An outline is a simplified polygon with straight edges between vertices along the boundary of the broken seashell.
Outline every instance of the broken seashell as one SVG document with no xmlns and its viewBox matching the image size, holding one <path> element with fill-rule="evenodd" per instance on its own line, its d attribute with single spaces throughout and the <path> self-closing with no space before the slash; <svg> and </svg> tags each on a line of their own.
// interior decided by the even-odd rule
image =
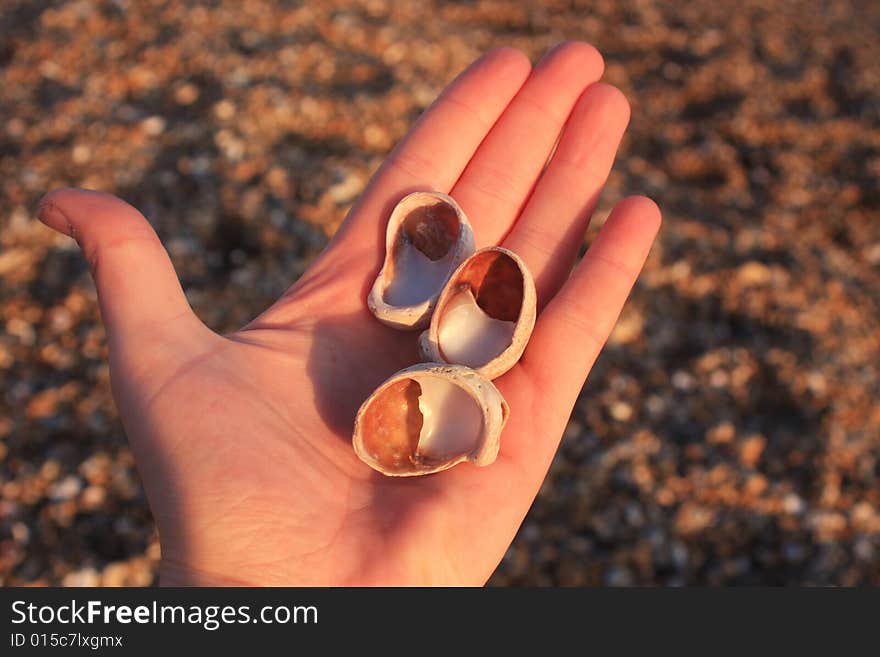
<svg viewBox="0 0 880 657">
<path fill-rule="evenodd" d="M 384 263 L 368 296 L 368 307 L 380 321 L 394 328 L 409 330 L 424 328 L 428 323 L 439 294 L 457 266 L 474 252 L 474 237 L 468 220 L 461 208 L 450 196 L 437 192 L 415 192 L 404 197 L 395 207 L 389 219 L 386 231 L 386 254 Z"/>
<path fill-rule="evenodd" d="M 357 413 L 353 436 L 353 446 L 360 459 L 379 472 L 391 476 L 408 476 L 428 474 L 445 470 L 463 461 L 470 461 L 479 466 L 489 465 L 496 459 L 500 444 L 500 435 L 509 414 L 509 406 L 495 386 L 472 370 L 463 366 L 428 363 L 413 366 L 399 371 L 381 384 L 363 404 Z"/>
<path fill-rule="evenodd" d="M 452 363 L 469 366 L 487 379 L 494 379 L 511 369 L 521 356 L 534 327 L 536 315 L 536 293 L 533 278 L 521 258 L 505 248 L 492 246 L 482 249 L 471 256 L 454 272 L 439 298 L 428 329 L 420 337 L 420 350 L 424 361 Z"/>
</svg>

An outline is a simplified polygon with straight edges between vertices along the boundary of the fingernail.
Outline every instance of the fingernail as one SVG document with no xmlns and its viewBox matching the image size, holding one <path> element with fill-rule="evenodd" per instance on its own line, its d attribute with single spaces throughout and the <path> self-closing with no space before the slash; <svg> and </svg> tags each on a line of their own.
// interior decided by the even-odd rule
<svg viewBox="0 0 880 657">
<path fill-rule="evenodd" d="M 69 220 L 59 208 L 49 199 L 42 199 L 38 205 L 36 215 L 39 220 L 48 226 L 70 237 L 76 239 L 75 229 Z"/>
</svg>

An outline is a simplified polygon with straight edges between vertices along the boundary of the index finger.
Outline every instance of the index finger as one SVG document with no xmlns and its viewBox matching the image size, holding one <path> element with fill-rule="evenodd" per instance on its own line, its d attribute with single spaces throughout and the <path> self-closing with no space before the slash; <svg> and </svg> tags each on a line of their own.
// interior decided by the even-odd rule
<svg viewBox="0 0 880 657">
<path fill-rule="evenodd" d="M 344 248 L 346 256 L 373 271 L 381 264 L 385 224 L 392 208 L 405 194 L 417 190 L 450 191 L 482 141 L 518 91 L 531 71 L 531 64 L 525 54 L 515 48 L 501 48 L 489 52 L 470 66 L 451 83 L 418 120 L 406 137 L 389 155 L 339 230 L 330 249 Z"/>
</svg>

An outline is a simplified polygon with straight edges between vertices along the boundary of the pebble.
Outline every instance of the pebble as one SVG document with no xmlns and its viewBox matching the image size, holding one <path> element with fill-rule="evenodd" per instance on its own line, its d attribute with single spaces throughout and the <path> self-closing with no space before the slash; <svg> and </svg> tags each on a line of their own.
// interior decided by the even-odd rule
<svg viewBox="0 0 880 657">
<path fill-rule="evenodd" d="M 67 587 L 93 587 L 102 585 L 100 574 L 93 568 L 89 567 L 71 572 L 65 575 L 61 580 L 61 585 Z"/>
<path fill-rule="evenodd" d="M 148 136 L 155 137 L 160 135 L 165 131 L 167 123 L 163 117 L 157 115 L 153 115 L 143 120 L 141 124 L 144 131 Z"/>
<path fill-rule="evenodd" d="M 71 475 L 66 477 L 52 487 L 49 494 L 51 499 L 56 500 L 68 500 L 74 498 L 80 491 L 82 486 L 81 481 L 76 477 Z"/>
<path fill-rule="evenodd" d="M 762 436 L 758 435 L 753 435 L 744 439 L 740 447 L 740 458 L 743 464 L 750 467 L 757 466 L 765 449 L 767 440 Z"/>
<path fill-rule="evenodd" d="M 611 414 L 614 419 L 621 422 L 626 422 L 633 416 L 633 410 L 631 406 L 624 402 L 615 402 L 610 409 Z"/>
<path fill-rule="evenodd" d="M 0 316 L 0 515 L 8 529 L 0 557 L 0 585 L 154 584 L 160 552 L 152 520 L 110 393 L 106 343 L 94 287 L 75 243 L 34 221 L 33 209 L 44 191 L 57 185 L 88 185 L 121 194 L 147 215 L 167 245 L 197 314 L 223 334 L 254 318 L 315 259 L 384 158 L 435 95 L 478 54 L 499 45 L 521 46 L 534 61 L 559 34 L 592 42 L 606 55 L 605 79 L 628 95 L 634 116 L 586 238 L 590 243 L 618 198 L 645 192 L 660 202 L 665 222 L 644 271 L 584 387 L 549 476 L 491 585 L 880 584 L 880 470 L 876 468 L 880 371 L 877 355 L 880 237 L 877 221 L 880 138 L 874 108 L 880 107 L 880 5 L 832 0 L 815 4 L 816 11 L 784 12 L 777 1 L 745 13 L 734 0 L 697 0 L 691 12 L 673 16 L 646 3 L 594 3 L 589 11 L 522 2 L 456 2 L 427 20 L 416 4 L 383 2 L 257 3 L 253 15 L 239 1 L 221 0 L 200 6 L 144 0 L 117 11 L 112 0 L 59 4 L 42 12 L 35 32 L 26 11 L 9 13 L 3 28 L 18 36 L 15 51 L 0 64 L 4 104 L 0 130 Z M 102 536 L 113 537 L 112 558 L 92 547 Z"/>
<path fill-rule="evenodd" d="M 364 182 L 356 173 L 348 172 L 342 172 L 340 181 L 329 188 L 328 193 L 335 203 L 339 205 L 345 204 L 350 202 L 363 190 Z"/>
<path fill-rule="evenodd" d="M 806 506 L 802 498 L 794 494 L 788 494 L 783 499 L 783 507 L 786 513 L 794 515 L 802 513 L 805 510 Z"/>
</svg>

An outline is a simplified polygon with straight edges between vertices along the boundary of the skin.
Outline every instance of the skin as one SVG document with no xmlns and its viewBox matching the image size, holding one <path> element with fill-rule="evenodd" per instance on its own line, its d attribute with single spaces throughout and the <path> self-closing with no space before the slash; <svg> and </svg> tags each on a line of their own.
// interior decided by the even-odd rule
<svg viewBox="0 0 880 657">
<path fill-rule="evenodd" d="M 602 56 L 588 44 L 568 41 L 552 50 L 533 69 L 525 54 L 509 48 L 488 52 L 453 81 L 387 158 L 321 257 L 273 306 L 235 334 L 221 336 L 208 329 L 190 309 L 167 254 L 147 220 L 135 208 L 106 193 L 69 189 L 55 190 L 42 199 L 37 215 L 45 224 L 76 239 L 91 266 L 108 335 L 113 392 L 159 529 L 162 551 L 160 582 L 166 585 L 481 585 L 488 579 L 512 541 L 545 476 L 584 380 L 614 325 L 660 225 L 660 210 L 646 197 L 630 197 L 618 203 L 580 264 L 571 272 L 585 230 L 629 119 L 629 106 L 621 91 L 601 82 Z M 519 253 L 536 277 L 540 315 L 523 359 L 496 383 L 512 408 L 497 462 L 482 469 L 466 463 L 436 475 L 403 479 L 382 477 L 356 458 L 350 440 L 355 411 L 383 379 L 417 361 L 417 334 L 383 327 L 368 311 L 365 298 L 384 257 L 384 226 L 391 209 L 402 196 L 419 188 L 449 192 L 470 216 L 478 247 L 499 243 Z M 559 147 L 544 170 L 560 131 Z"/>
</svg>

